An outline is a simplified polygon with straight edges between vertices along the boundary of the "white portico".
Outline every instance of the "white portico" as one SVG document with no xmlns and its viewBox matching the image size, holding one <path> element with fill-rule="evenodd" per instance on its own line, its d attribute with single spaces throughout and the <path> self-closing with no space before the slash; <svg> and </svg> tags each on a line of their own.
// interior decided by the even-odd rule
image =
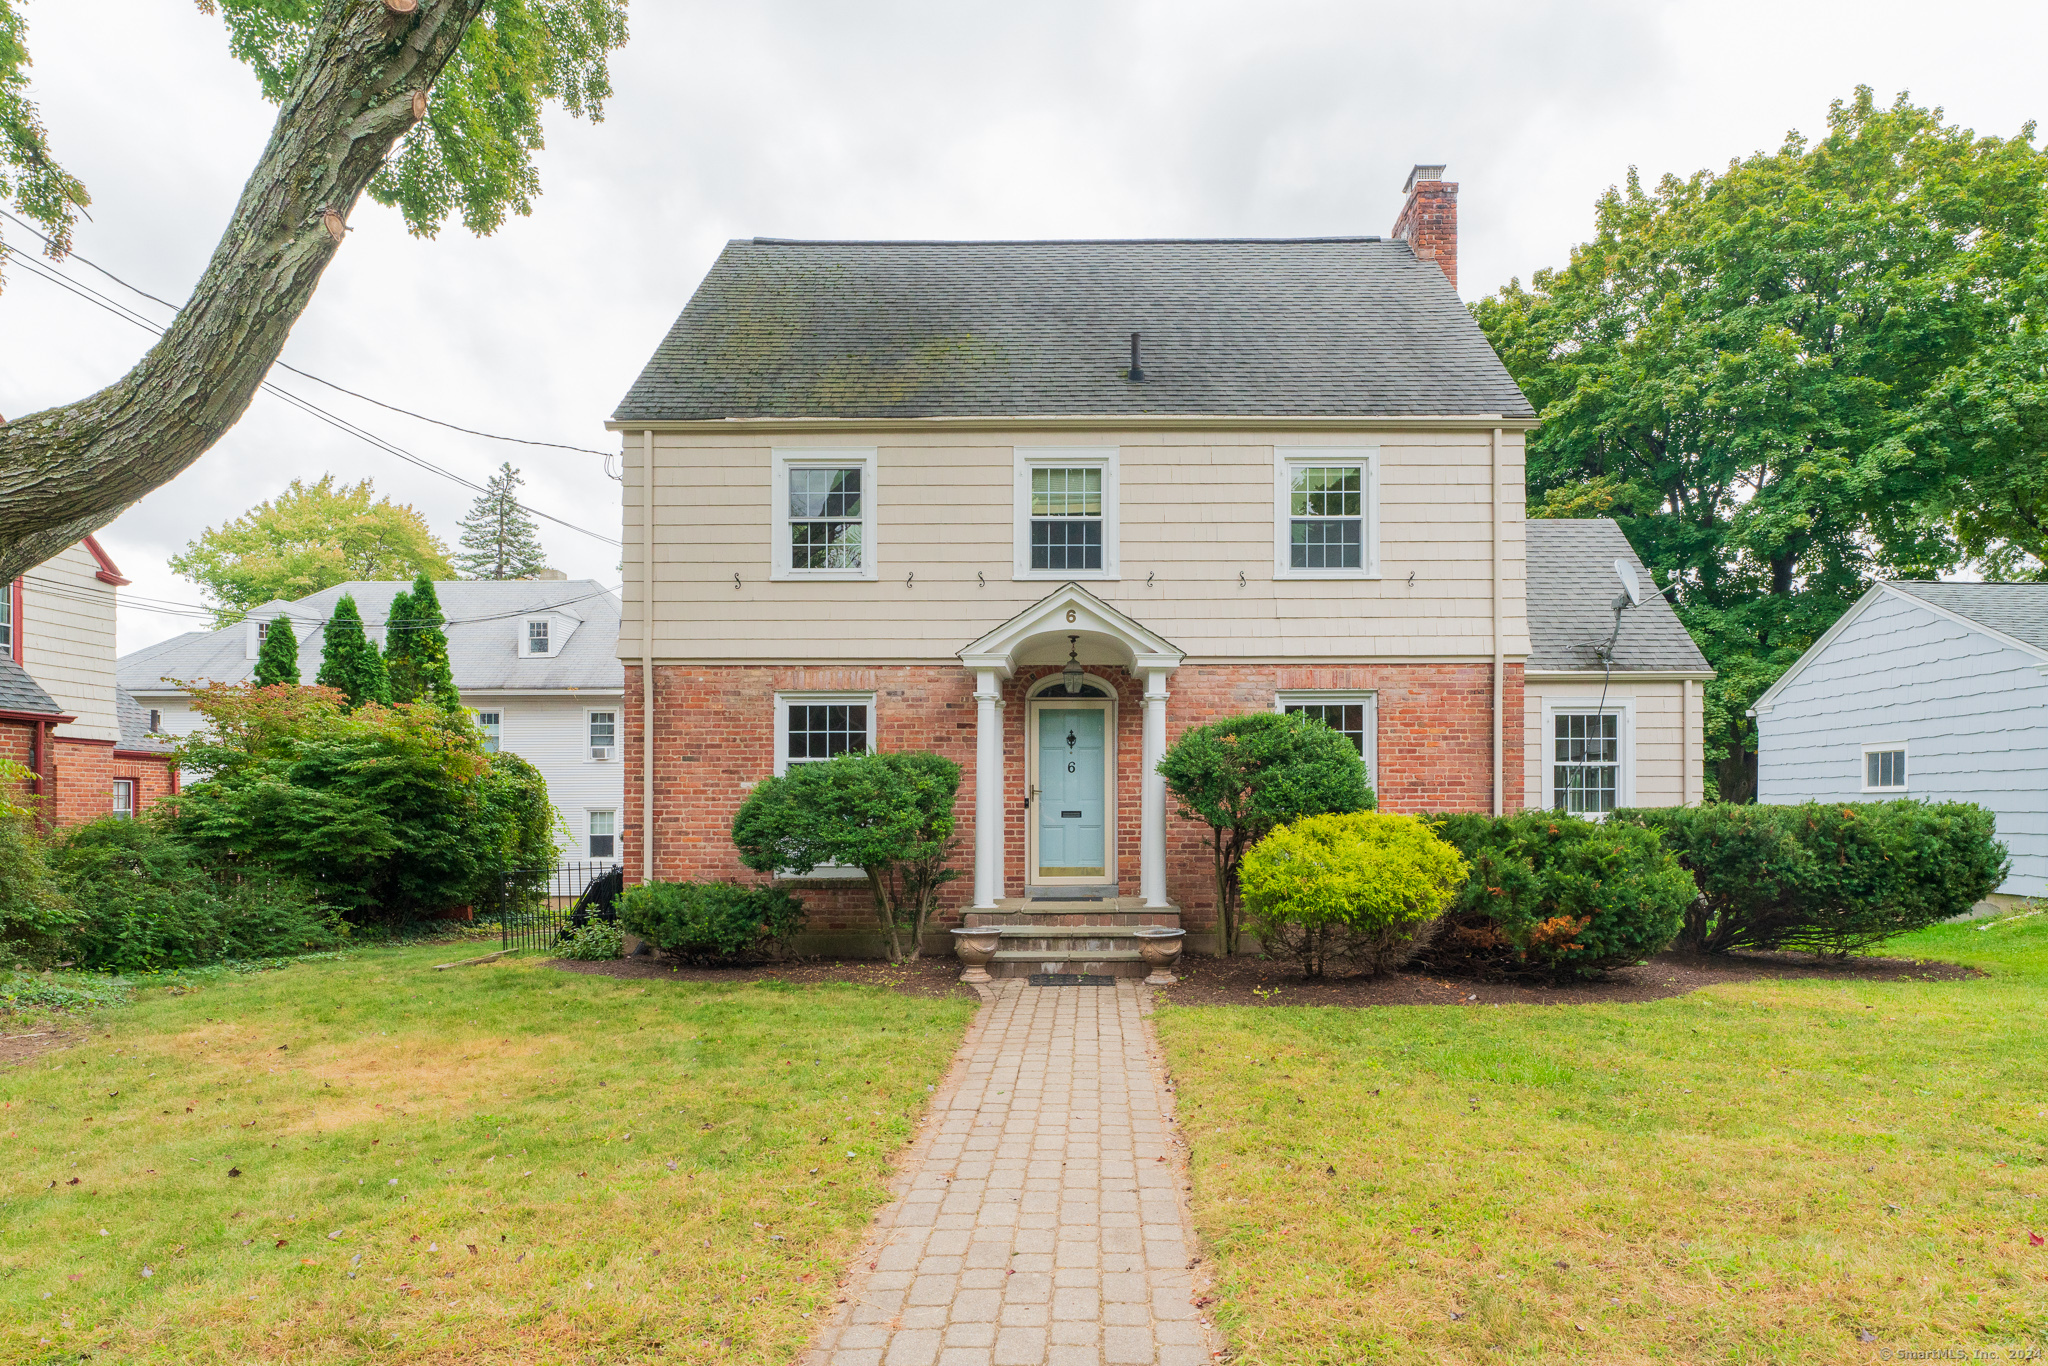
<svg viewBox="0 0 2048 1366">
<path fill-rule="evenodd" d="M 1167 679 L 1184 657 L 1172 644 L 1078 585 L 1069 582 L 961 650 L 957 658 L 975 674 L 977 713 L 975 909 L 994 909 L 1006 889 L 1004 686 L 1022 667 L 1061 666 L 1061 672 L 1037 682 L 1025 696 L 1025 885 L 1033 893 L 1105 888 L 1116 896 L 1117 690 L 1099 671 L 1123 670 L 1142 683 L 1139 886 L 1142 907 L 1166 909 L 1165 786 L 1156 770 L 1165 746 Z"/>
</svg>

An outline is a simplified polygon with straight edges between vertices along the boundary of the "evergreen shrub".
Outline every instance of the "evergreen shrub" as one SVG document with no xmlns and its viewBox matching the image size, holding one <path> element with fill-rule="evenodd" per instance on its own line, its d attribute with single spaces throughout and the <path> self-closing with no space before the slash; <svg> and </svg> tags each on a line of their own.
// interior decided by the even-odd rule
<svg viewBox="0 0 2048 1366">
<path fill-rule="evenodd" d="M 1401 965 L 1446 909 L 1464 881 L 1468 868 L 1458 853 L 1413 817 L 1367 812 L 1308 816 L 1278 827 L 1245 854 L 1238 873 L 1248 923 L 1269 955 L 1297 961 L 1308 978 L 1321 977 L 1332 962 L 1348 962 L 1375 976 Z"/>
<path fill-rule="evenodd" d="M 776 960 L 789 957 L 791 939 L 804 923 L 805 915 L 800 899 L 781 887 L 750 888 L 727 881 L 700 883 L 649 882 L 626 889 L 618 903 L 619 924 L 663 952 L 689 962 L 706 963 Z"/>
<path fill-rule="evenodd" d="M 1615 812 L 1611 822 L 1652 829 L 1697 882 L 1699 894 L 1686 911 L 1677 944 L 1686 951 L 1703 954 L 1791 949 L 1844 957 L 1892 936 L 1965 913 L 2003 882 L 2009 867 L 2005 846 L 1996 840 L 1993 813 L 1972 803 L 1934 803 L 1905 799 L 1873 803 L 1814 803 L 1784 806 L 1722 804 Z"/>
<path fill-rule="evenodd" d="M 1612 820 L 1600 823 L 1538 809 L 1506 817 L 1461 813 L 1425 818 L 1432 831 L 1458 849 L 1472 870 L 1434 939 L 1422 955 L 1435 969 L 1491 976 L 1536 975 L 1564 979 L 1594 977 L 1613 967 L 1642 961 L 1667 947 L 1679 930 L 1683 913 L 1698 895 L 1692 876 L 1644 825 Z"/>
</svg>

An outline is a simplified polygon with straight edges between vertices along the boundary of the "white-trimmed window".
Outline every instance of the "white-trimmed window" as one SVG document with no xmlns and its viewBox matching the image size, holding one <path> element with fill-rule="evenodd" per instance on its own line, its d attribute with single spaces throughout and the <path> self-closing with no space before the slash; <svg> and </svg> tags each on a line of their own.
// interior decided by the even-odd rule
<svg viewBox="0 0 2048 1366">
<path fill-rule="evenodd" d="M 616 857 L 617 845 L 616 811 L 612 810 L 592 810 L 587 812 L 587 856 L 592 859 L 612 859 Z"/>
<path fill-rule="evenodd" d="M 502 734 L 502 713 L 497 711 L 478 711 L 475 715 L 477 725 L 483 736 L 482 747 L 486 753 L 499 752 Z"/>
<path fill-rule="evenodd" d="M 112 784 L 112 814 L 118 818 L 132 817 L 135 813 L 135 781 L 131 779 L 113 779 Z"/>
<path fill-rule="evenodd" d="M 590 760 L 595 761 L 610 761 L 616 753 L 617 741 L 617 712 L 613 710 L 590 710 L 586 713 Z"/>
<path fill-rule="evenodd" d="M 1377 446 L 1359 447 L 1278 447 L 1275 454 L 1275 574 L 1281 578 L 1308 579 L 1371 578 L 1378 577 L 1378 533 Z"/>
<path fill-rule="evenodd" d="M 1552 810 L 1599 819 L 1616 808 L 1633 803 L 1632 711 L 1627 705 L 1610 704 L 1601 708 L 1546 707 L 1544 716 L 1548 804 Z"/>
<path fill-rule="evenodd" d="M 0 582 L 0 655 L 12 656 L 15 626 L 14 617 L 14 587 L 12 583 Z"/>
<path fill-rule="evenodd" d="M 1908 789 L 1907 762 L 1907 748 L 1904 741 L 1868 745 L 1862 746 L 1863 793 L 1901 793 Z"/>
<path fill-rule="evenodd" d="M 790 449 L 774 451 L 772 495 L 776 506 L 774 579 L 872 579 L 878 576 L 875 537 L 876 453 L 873 449 Z"/>
<path fill-rule="evenodd" d="M 1318 720 L 1352 740 L 1367 768 L 1368 783 L 1377 790 L 1377 700 L 1375 692 L 1352 690 L 1297 690 L 1276 694 L 1276 710 L 1284 714 L 1302 714 Z"/>
<path fill-rule="evenodd" d="M 1014 577 L 1021 579 L 1115 579 L 1118 575 L 1118 449 L 1060 447 L 1015 449 L 1014 546 Z"/>
<path fill-rule="evenodd" d="M 773 773 L 783 777 L 791 766 L 828 760 L 843 754 L 868 752 L 874 745 L 875 694 L 871 692 L 794 692 L 775 695 L 774 759 Z M 805 878 L 864 878 L 862 869 L 829 863 L 818 865 Z"/>
<path fill-rule="evenodd" d="M 531 655 L 544 656 L 552 654 L 552 621 L 547 618 L 536 618 L 525 621 L 525 638 L 524 653 Z"/>
</svg>

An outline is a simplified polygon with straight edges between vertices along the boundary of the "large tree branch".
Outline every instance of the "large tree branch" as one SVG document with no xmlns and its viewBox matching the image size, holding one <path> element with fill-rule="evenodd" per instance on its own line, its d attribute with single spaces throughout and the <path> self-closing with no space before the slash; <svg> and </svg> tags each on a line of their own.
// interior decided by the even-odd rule
<svg viewBox="0 0 2048 1366">
<path fill-rule="evenodd" d="M 110 521 L 133 502 L 186 469 L 240 419 L 280 352 L 339 244 L 329 225 L 345 221 L 395 143 L 415 123 L 416 95 L 433 85 L 487 0 L 421 0 L 415 12 L 398 13 L 380 0 L 329 0 L 298 80 L 283 102 L 271 138 L 192 297 L 160 340 L 122 380 L 85 399 L 0 426 L 0 583 L 10 579 Z"/>
</svg>

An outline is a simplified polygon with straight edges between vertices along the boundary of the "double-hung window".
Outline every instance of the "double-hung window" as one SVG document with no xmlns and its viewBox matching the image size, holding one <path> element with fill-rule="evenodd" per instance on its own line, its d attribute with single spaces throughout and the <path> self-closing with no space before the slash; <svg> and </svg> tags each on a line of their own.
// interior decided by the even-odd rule
<svg viewBox="0 0 2048 1366">
<path fill-rule="evenodd" d="M 0 583 L 0 654 L 10 658 L 14 656 L 14 641 L 16 628 L 14 608 L 15 585 L 10 583 Z"/>
<path fill-rule="evenodd" d="M 595 761 L 608 761 L 612 759 L 616 748 L 617 726 L 617 713 L 609 710 L 587 712 L 590 758 Z"/>
<path fill-rule="evenodd" d="M 1118 451 L 1114 448 L 1051 447 L 1015 449 L 1014 548 L 1014 577 L 1021 579 L 1115 579 L 1118 574 Z"/>
<path fill-rule="evenodd" d="M 548 655 L 551 649 L 551 622 L 546 619 L 534 619 L 526 622 L 526 653 L 537 655 Z"/>
<path fill-rule="evenodd" d="M 114 779 L 112 783 L 112 814 L 118 818 L 132 817 L 135 813 L 135 781 L 131 779 Z"/>
<path fill-rule="evenodd" d="M 1626 802 L 1623 759 L 1624 714 L 1617 709 L 1592 712 L 1557 712 L 1550 715 L 1551 808 L 1571 814 L 1599 817 Z"/>
<path fill-rule="evenodd" d="M 1377 525 L 1376 447 L 1356 448 L 1277 448 L 1276 453 L 1276 518 L 1275 573 L 1280 578 L 1368 578 L 1377 576 Z"/>
<path fill-rule="evenodd" d="M 482 734 L 482 749 L 488 753 L 499 752 L 502 729 L 502 713 L 495 711 L 478 711 L 475 715 L 478 728 Z"/>
<path fill-rule="evenodd" d="M 1898 793 L 1908 790 L 1906 745 L 1901 741 L 1863 747 L 1863 791 L 1873 793 L 1887 792 Z"/>
<path fill-rule="evenodd" d="M 587 813 L 588 834 L 587 841 L 588 857 L 592 859 L 613 859 L 616 855 L 616 812 L 612 810 L 592 810 Z"/>
<path fill-rule="evenodd" d="M 874 450 L 815 450 L 791 448 L 774 451 L 773 493 L 776 503 L 776 545 L 773 577 L 780 579 L 821 578 L 868 579 L 876 578 L 875 510 L 876 506 L 876 462 Z"/>
<path fill-rule="evenodd" d="M 873 747 L 875 694 L 868 692 L 779 693 L 775 698 L 774 754 L 773 773 L 780 778 L 793 766 L 824 761 L 844 755 L 866 753 Z M 813 878 L 856 878 L 865 876 L 859 868 L 824 863 L 803 876 Z"/>
<path fill-rule="evenodd" d="M 1376 694 L 1370 691 L 1345 691 L 1305 690 L 1279 693 L 1276 699 L 1276 709 L 1285 714 L 1300 714 L 1319 721 L 1352 741 L 1367 766 L 1368 782 L 1376 786 L 1376 741 L 1377 721 Z"/>
</svg>

